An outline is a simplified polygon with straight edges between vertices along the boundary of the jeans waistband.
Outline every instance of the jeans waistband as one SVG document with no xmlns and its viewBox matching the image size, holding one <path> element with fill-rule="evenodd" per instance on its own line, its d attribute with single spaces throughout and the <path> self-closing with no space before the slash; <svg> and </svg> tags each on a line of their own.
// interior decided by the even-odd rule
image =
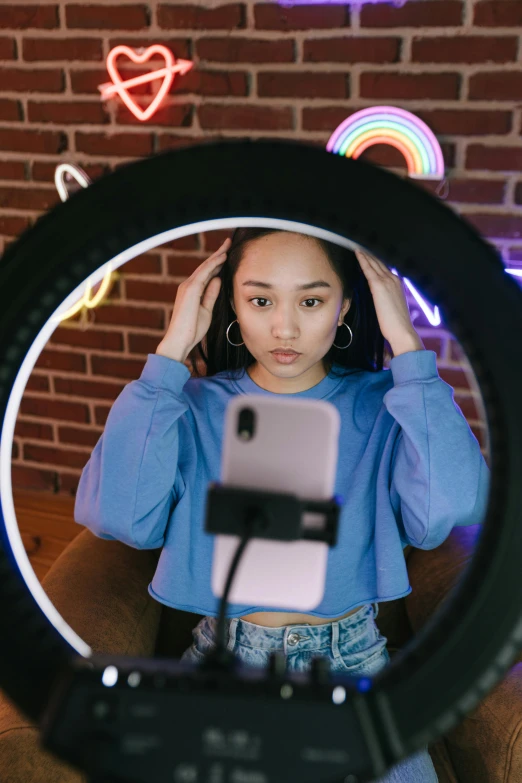
<svg viewBox="0 0 522 783">
<path fill-rule="evenodd" d="M 340 620 L 332 621 L 320 625 L 298 624 L 275 627 L 260 626 L 238 618 L 230 618 L 226 620 L 228 639 L 227 649 L 233 650 L 236 643 L 257 649 L 290 651 L 297 643 L 300 651 L 308 649 L 313 650 L 326 647 L 336 647 L 340 637 L 346 642 L 360 635 L 366 625 L 378 615 L 378 603 L 364 605 L 356 612 Z M 210 641 L 214 641 L 216 636 L 217 618 L 206 616 L 200 624 L 202 631 Z"/>
</svg>

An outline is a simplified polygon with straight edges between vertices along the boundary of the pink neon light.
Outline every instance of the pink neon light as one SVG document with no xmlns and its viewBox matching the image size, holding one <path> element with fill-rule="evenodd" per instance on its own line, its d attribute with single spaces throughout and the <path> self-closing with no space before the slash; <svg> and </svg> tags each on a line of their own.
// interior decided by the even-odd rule
<svg viewBox="0 0 522 783">
<path fill-rule="evenodd" d="M 402 153 L 406 161 L 409 175 L 416 173 L 416 166 L 412 155 L 409 149 L 397 139 L 393 139 L 387 136 L 373 136 L 360 144 L 355 151 L 352 157 L 356 160 L 368 147 L 378 144 L 385 144 L 394 147 Z"/>
<path fill-rule="evenodd" d="M 103 101 L 117 93 L 137 119 L 144 121 L 150 118 L 157 110 L 172 84 L 175 74 L 179 73 L 184 74 L 193 67 L 193 62 L 179 59 L 176 61 L 174 55 L 166 46 L 155 44 L 140 52 L 123 45 L 117 46 L 110 51 L 107 60 L 107 69 L 113 81 L 98 86 Z M 166 67 L 125 81 L 122 80 L 115 64 L 116 58 L 120 55 L 125 55 L 134 62 L 140 64 L 150 59 L 156 52 L 165 58 Z M 162 77 L 163 82 L 156 96 L 145 110 L 141 109 L 127 91 L 131 87 L 146 83 Z"/>
</svg>

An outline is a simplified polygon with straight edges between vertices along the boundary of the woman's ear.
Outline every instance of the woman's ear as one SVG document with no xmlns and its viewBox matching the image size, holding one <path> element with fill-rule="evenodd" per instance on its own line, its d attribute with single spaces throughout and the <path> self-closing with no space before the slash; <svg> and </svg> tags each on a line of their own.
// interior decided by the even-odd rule
<svg viewBox="0 0 522 783">
<path fill-rule="evenodd" d="M 236 313 L 232 297 L 231 297 L 229 301 L 230 301 L 230 305 L 232 308 L 234 312 L 235 315 Z"/>
<path fill-rule="evenodd" d="M 340 318 L 342 322 L 343 321 L 351 305 L 351 299 L 344 299 L 340 314 Z"/>
</svg>

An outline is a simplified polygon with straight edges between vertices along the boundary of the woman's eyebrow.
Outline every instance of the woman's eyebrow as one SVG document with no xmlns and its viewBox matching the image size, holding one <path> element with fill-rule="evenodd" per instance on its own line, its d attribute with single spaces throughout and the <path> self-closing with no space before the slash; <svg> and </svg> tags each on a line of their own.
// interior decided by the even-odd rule
<svg viewBox="0 0 522 783">
<path fill-rule="evenodd" d="M 295 290 L 304 290 L 321 287 L 326 288 L 331 288 L 330 284 L 323 280 L 318 280 L 313 282 L 304 284 L 295 288 Z M 274 286 L 268 283 L 260 281 L 252 280 L 247 280 L 242 283 L 242 286 L 250 286 L 259 287 L 267 289 L 273 289 Z"/>
</svg>

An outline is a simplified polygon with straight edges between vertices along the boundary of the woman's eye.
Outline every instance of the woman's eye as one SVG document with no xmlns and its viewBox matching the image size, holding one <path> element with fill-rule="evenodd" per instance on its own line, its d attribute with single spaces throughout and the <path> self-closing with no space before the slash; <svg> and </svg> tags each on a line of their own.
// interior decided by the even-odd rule
<svg viewBox="0 0 522 783">
<path fill-rule="evenodd" d="M 265 298 L 257 297 L 256 297 L 248 301 L 254 302 L 252 301 L 265 301 L 263 302 L 270 301 Z M 317 298 L 310 298 L 303 301 L 308 302 L 316 301 L 320 303 L 323 301 Z M 315 309 L 312 307 L 308 307 L 305 309 Z M 264 305 L 263 307 L 262 305 L 260 309 L 263 309 Z"/>
</svg>

